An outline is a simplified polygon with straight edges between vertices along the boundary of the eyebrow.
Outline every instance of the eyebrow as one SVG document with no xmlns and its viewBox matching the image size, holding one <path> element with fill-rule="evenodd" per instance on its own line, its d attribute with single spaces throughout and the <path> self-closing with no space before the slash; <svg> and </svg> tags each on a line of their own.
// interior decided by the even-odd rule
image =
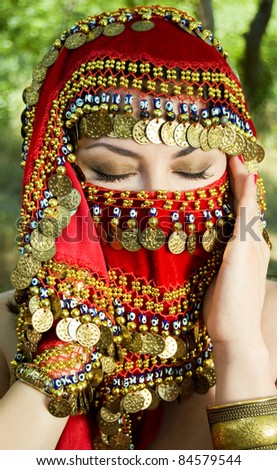
<svg viewBox="0 0 277 470">
<path fill-rule="evenodd" d="M 131 150 L 114 145 L 103 142 L 98 142 L 96 143 L 92 143 L 87 145 L 85 148 L 87 150 L 92 148 L 103 147 L 116 154 L 126 156 L 138 158 L 140 158 L 140 154 Z M 175 158 L 178 158 L 191 154 L 195 149 L 190 146 L 185 148 L 184 148 L 174 154 Z"/>
</svg>

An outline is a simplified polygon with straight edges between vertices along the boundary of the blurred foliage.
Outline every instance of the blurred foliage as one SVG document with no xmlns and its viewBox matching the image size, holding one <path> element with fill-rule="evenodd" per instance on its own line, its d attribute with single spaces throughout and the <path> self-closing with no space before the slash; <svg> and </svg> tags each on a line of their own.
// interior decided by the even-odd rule
<svg viewBox="0 0 277 470">
<path fill-rule="evenodd" d="M 23 106 L 21 99 L 22 91 L 31 82 L 32 70 L 47 51 L 53 42 L 64 30 L 73 25 L 76 21 L 84 18 L 91 14 L 97 14 L 105 10 L 113 11 L 120 7 L 130 7 L 140 5 L 152 5 L 156 2 L 144 0 L 137 1 L 70 0 L 37 0 L 33 2 L 26 0 L 2 0 L 0 7 L 0 55 L 1 59 L 0 76 L 0 136 L 1 142 L 0 165 L 0 259 L 1 270 L 0 275 L 0 291 L 10 288 L 9 275 L 17 257 L 17 252 L 15 243 L 16 231 L 15 221 L 20 212 L 21 172 L 19 165 L 21 149 L 20 126 L 20 116 Z M 256 98 L 260 105 L 252 113 L 260 135 L 260 139 L 268 154 L 267 158 L 262 165 L 262 170 L 269 194 L 274 194 L 277 189 L 277 159 L 275 155 L 277 147 L 277 125 L 275 117 L 277 112 L 277 83 L 274 79 L 277 74 L 277 38 L 276 34 L 277 24 L 277 6 L 275 1 L 273 8 L 273 14 L 263 40 L 261 54 L 263 62 L 263 82 L 257 93 Z M 229 54 L 232 64 L 238 71 L 244 83 L 241 66 L 245 48 L 244 33 L 248 31 L 251 22 L 258 8 L 259 0 L 240 0 L 235 2 L 231 0 L 213 0 L 215 35 Z M 158 4 L 184 9 L 193 16 L 197 16 L 197 12 L 200 0 L 170 0 L 162 1 Z M 277 201 L 270 197 L 268 213 L 269 227 L 277 246 Z M 277 251 L 273 250 L 270 270 L 277 272 Z"/>
</svg>

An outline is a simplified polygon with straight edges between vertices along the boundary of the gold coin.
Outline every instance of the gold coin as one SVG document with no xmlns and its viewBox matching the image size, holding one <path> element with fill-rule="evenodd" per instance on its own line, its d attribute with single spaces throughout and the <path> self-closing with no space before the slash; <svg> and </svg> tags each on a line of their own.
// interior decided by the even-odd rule
<svg viewBox="0 0 277 470">
<path fill-rule="evenodd" d="M 224 130 L 223 135 L 221 146 L 221 150 L 225 151 L 224 150 L 234 144 L 234 143 L 236 139 L 236 132 L 234 126 L 230 124 L 226 125 L 223 129 Z"/>
<path fill-rule="evenodd" d="M 188 128 L 186 136 L 188 142 L 191 147 L 195 148 L 199 148 L 200 146 L 200 136 L 204 128 L 203 127 L 200 123 L 193 123 L 195 124 L 191 124 Z"/>
<path fill-rule="evenodd" d="M 49 190 L 55 198 L 56 197 L 63 197 L 68 195 L 72 190 L 72 185 L 71 181 L 69 177 L 65 175 L 54 174 L 54 175 L 49 178 L 48 182 L 48 186 Z"/>
<path fill-rule="evenodd" d="M 45 217 L 39 222 L 38 226 L 39 230 L 42 234 L 51 238 L 56 238 L 60 236 L 62 232 L 62 227 L 57 219 L 53 217 Z"/>
<path fill-rule="evenodd" d="M 42 337 L 42 333 L 41 333 L 37 331 L 30 325 L 28 325 L 26 331 L 26 336 L 29 341 L 34 344 L 39 342 Z"/>
<path fill-rule="evenodd" d="M 206 152 L 211 150 L 211 148 L 208 143 L 208 133 L 209 129 L 205 128 L 204 128 L 200 135 L 200 146 L 203 151 L 207 151 Z"/>
<path fill-rule="evenodd" d="M 256 143 L 254 142 L 252 142 L 247 139 L 246 140 L 246 144 L 245 148 L 243 152 L 243 156 L 244 162 L 248 162 L 252 160 L 256 157 Z"/>
<path fill-rule="evenodd" d="M 223 140 L 224 132 L 223 128 L 220 126 L 213 126 L 209 129 L 208 134 L 208 144 L 212 149 L 219 148 L 220 148 Z"/>
<path fill-rule="evenodd" d="M 132 135 L 135 141 L 140 144 L 142 145 L 146 145 L 150 143 L 150 142 L 146 135 L 146 127 L 149 122 L 149 120 L 141 120 L 137 122 L 136 123 L 133 128 Z"/>
<path fill-rule="evenodd" d="M 101 436 L 96 436 L 93 440 L 93 449 L 98 450 L 108 450 L 109 448 L 109 446 L 104 443 L 101 438 Z"/>
<path fill-rule="evenodd" d="M 122 324 L 121 329 L 124 341 L 131 342 L 132 337 L 131 333 L 128 329 L 128 328 L 123 325 Z"/>
<path fill-rule="evenodd" d="M 192 376 L 185 376 L 180 386 L 180 395 L 182 399 L 185 399 L 190 397 L 194 392 L 194 384 Z"/>
<path fill-rule="evenodd" d="M 72 410 L 69 401 L 62 398 L 58 398 L 60 399 L 51 399 L 48 405 L 48 409 L 51 414 L 56 417 L 66 417 L 70 415 Z"/>
<path fill-rule="evenodd" d="M 179 254 L 183 252 L 185 250 L 187 237 L 186 233 L 183 231 L 174 231 L 170 236 L 168 241 L 168 245 L 169 251 L 173 253 L 174 254 Z"/>
<path fill-rule="evenodd" d="M 161 139 L 163 142 L 165 144 L 169 146 L 176 146 L 176 143 L 174 138 L 174 134 L 175 130 L 178 125 L 178 123 L 176 122 L 167 122 L 162 125 L 160 133 L 161 133 Z"/>
<path fill-rule="evenodd" d="M 80 126 L 80 132 L 82 136 L 86 136 L 94 139 L 98 139 L 109 134 L 112 130 L 112 122 L 110 116 L 105 112 L 99 111 L 91 114 L 81 119 Z"/>
<path fill-rule="evenodd" d="M 203 373 L 203 375 L 207 378 L 209 385 L 209 387 L 213 387 L 216 383 L 216 376 L 215 369 L 213 368 L 206 368 L 205 366 Z"/>
<path fill-rule="evenodd" d="M 30 283 L 31 283 L 32 277 L 25 277 L 27 276 L 22 274 L 16 269 L 11 273 L 11 277 L 10 277 L 12 285 L 17 289 L 24 289 L 28 287 L 29 287 Z"/>
<path fill-rule="evenodd" d="M 163 401 L 170 402 L 176 400 L 180 392 L 178 385 L 174 382 L 165 382 L 157 385 L 157 391 L 160 397 Z"/>
<path fill-rule="evenodd" d="M 33 230 L 30 236 L 30 243 L 33 248 L 38 251 L 47 251 L 52 248 L 55 244 L 53 237 L 49 237 L 41 233 L 38 228 Z"/>
<path fill-rule="evenodd" d="M 174 337 L 168 336 L 165 340 L 165 345 L 164 349 L 162 353 L 158 354 L 159 357 L 163 359 L 167 359 L 172 357 L 176 354 L 177 350 L 177 343 Z"/>
<path fill-rule="evenodd" d="M 177 337 L 175 337 L 175 340 L 177 344 L 177 350 L 174 356 L 175 357 L 180 359 L 181 358 L 185 357 L 187 353 L 187 348 L 185 343 L 181 338 Z"/>
<path fill-rule="evenodd" d="M 113 413 L 105 407 L 103 405 L 100 410 L 100 414 L 104 421 L 108 422 L 109 423 L 113 423 L 117 421 L 121 416 L 121 412 Z"/>
<path fill-rule="evenodd" d="M 154 347 L 153 354 L 158 355 L 162 353 L 164 351 L 165 347 L 165 340 L 162 336 L 158 334 L 155 334 L 153 335 L 154 339 Z"/>
<path fill-rule="evenodd" d="M 194 390 L 196 393 L 203 394 L 207 393 L 210 387 L 209 381 L 207 377 L 201 374 L 196 374 L 196 376 L 194 378 Z"/>
<path fill-rule="evenodd" d="M 159 144 L 163 143 L 162 142 L 160 135 L 161 126 L 166 122 L 164 119 L 160 118 L 159 119 L 155 118 L 149 121 L 146 127 L 146 136 L 151 143 Z"/>
<path fill-rule="evenodd" d="M 59 321 L 56 326 L 56 334 L 58 338 L 65 342 L 70 342 L 73 340 L 71 336 L 69 335 L 68 331 L 69 323 L 71 322 L 72 318 L 68 317 L 66 318 L 64 318 Z"/>
<path fill-rule="evenodd" d="M 141 348 L 140 353 L 143 354 L 153 354 L 153 352 L 155 349 L 155 342 L 154 338 L 152 334 L 148 332 L 144 333 L 146 334 L 141 334 L 142 345 Z"/>
<path fill-rule="evenodd" d="M 152 400 L 150 406 L 149 404 L 148 410 L 153 410 L 157 409 L 160 403 L 160 399 L 158 395 L 155 390 L 149 389 L 150 392 L 152 396 Z"/>
<path fill-rule="evenodd" d="M 266 229 L 263 229 L 262 234 L 264 239 L 268 246 L 269 246 L 270 250 L 272 249 L 272 243 L 270 239 L 269 235 Z"/>
<path fill-rule="evenodd" d="M 115 435 L 111 436 L 109 440 L 109 445 L 111 449 L 116 450 L 129 450 L 131 442 L 131 438 L 122 432 L 120 432 Z"/>
<path fill-rule="evenodd" d="M 35 67 L 33 71 L 33 79 L 37 82 L 42 82 L 45 78 L 47 72 L 47 68 L 40 63 L 35 66 Z"/>
<path fill-rule="evenodd" d="M 93 377 L 90 380 L 90 385 L 94 388 L 95 388 L 102 382 L 103 378 L 103 373 L 102 369 L 94 369 L 92 372 Z"/>
<path fill-rule="evenodd" d="M 51 259 L 52 259 L 56 252 L 56 246 L 54 245 L 53 247 L 48 250 L 44 251 L 36 250 L 33 248 L 32 250 L 32 254 L 34 258 L 40 261 L 47 261 Z"/>
<path fill-rule="evenodd" d="M 202 245 L 205 251 L 207 252 L 211 252 L 215 249 L 217 242 L 217 232 L 214 228 L 210 228 L 206 230 L 202 237 Z"/>
<path fill-rule="evenodd" d="M 55 319 L 59 318 L 61 316 L 62 310 L 60 299 L 57 296 L 53 295 L 50 298 L 51 305 L 51 309 Z"/>
<path fill-rule="evenodd" d="M 81 32 L 77 32 L 67 37 L 65 41 L 64 45 L 66 48 L 71 50 L 76 49 L 83 45 L 86 41 L 86 34 Z"/>
<path fill-rule="evenodd" d="M 132 333 L 131 340 L 130 342 L 125 341 L 126 348 L 131 352 L 135 353 L 139 353 L 141 349 L 142 345 L 142 340 L 141 335 L 137 332 L 136 331 Z"/>
<path fill-rule="evenodd" d="M 141 21 L 137 21 L 131 25 L 131 29 L 134 31 L 138 32 L 142 32 L 149 31 L 155 27 L 155 23 L 151 22 L 153 21 L 145 20 L 139 20 Z"/>
<path fill-rule="evenodd" d="M 103 34 L 105 36 L 111 37 L 116 36 L 122 33 L 125 29 L 125 25 L 122 23 L 111 23 L 104 27 Z"/>
<path fill-rule="evenodd" d="M 113 338 L 112 333 L 109 327 L 101 324 L 100 329 L 101 334 L 100 339 L 98 345 L 98 347 L 107 348 L 112 344 L 113 344 Z"/>
<path fill-rule="evenodd" d="M 71 318 L 68 324 L 68 328 L 67 331 L 70 338 L 75 341 L 77 340 L 77 335 L 76 337 L 77 330 L 81 324 L 81 322 L 79 319 L 75 318 L 72 319 Z"/>
<path fill-rule="evenodd" d="M 258 144 L 256 144 L 256 153 L 255 157 L 258 163 L 261 163 L 263 160 L 265 156 L 265 152 L 263 148 L 263 147 Z"/>
<path fill-rule="evenodd" d="M 32 324 L 35 330 L 41 333 L 48 331 L 51 327 L 53 323 L 54 319 L 51 310 L 50 310 L 46 308 L 39 308 L 32 316 Z"/>
<path fill-rule="evenodd" d="M 131 116 L 125 116 L 117 115 L 114 120 L 113 129 L 117 137 L 120 138 L 127 139 L 132 137 L 133 130 L 135 123 L 136 125 L 136 120 Z"/>
<path fill-rule="evenodd" d="M 190 126 L 190 124 L 188 123 L 181 123 L 175 128 L 174 135 L 174 139 L 177 145 L 183 148 L 186 148 L 190 146 L 187 140 L 187 131 Z"/>
<path fill-rule="evenodd" d="M 58 199 L 59 204 L 60 204 L 67 209 L 67 210 L 72 211 L 78 208 L 81 202 L 81 196 L 78 190 L 74 188 L 73 188 L 71 192 L 67 195 Z"/>
<path fill-rule="evenodd" d="M 36 90 L 31 86 L 30 86 L 26 88 L 23 93 L 23 99 L 26 105 L 32 106 L 38 103 L 39 99 L 39 92 Z"/>
<path fill-rule="evenodd" d="M 105 408 L 111 413 L 114 414 L 119 413 L 121 408 L 120 409 L 121 397 L 119 396 L 115 397 L 113 397 L 105 404 Z"/>
<path fill-rule="evenodd" d="M 98 342 L 100 338 L 100 330 L 98 326 L 93 323 L 86 323 L 88 324 L 83 324 L 78 327 L 76 334 L 76 338 L 79 343 L 83 346 L 90 348 L 96 345 Z"/>
<path fill-rule="evenodd" d="M 128 394 L 124 396 L 121 403 L 124 410 L 129 413 L 136 413 L 143 409 L 144 403 L 145 400 L 143 395 L 139 392 L 129 392 Z"/>
<path fill-rule="evenodd" d="M 243 153 L 245 149 L 246 145 L 246 139 L 241 134 L 237 132 L 236 135 L 236 139 L 235 141 L 230 147 L 224 148 L 225 153 L 229 155 L 239 155 Z"/>
<path fill-rule="evenodd" d="M 24 338 L 23 341 L 23 343 L 27 350 L 28 349 L 32 354 L 32 352 L 36 352 L 37 348 L 37 344 L 30 341 L 26 338 Z"/>
<path fill-rule="evenodd" d="M 71 216 L 70 211 L 69 211 L 64 207 L 60 205 L 56 207 L 53 216 L 58 222 L 62 228 L 62 229 L 68 226 L 69 222 L 70 224 Z"/>
<path fill-rule="evenodd" d="M 89 32 L 86 37 L 86 42 L 90 42 L 90 41 L 94 40 L 102 34 L 104 29 L 102 26 L 96 26 L 90 31 Z"/>
<path fill-rule="evenodd" d="M 98 419 L 99 428 L 102 434 L 113 435 L 117 433 L 120 426 L 120 424 L 118 421 L 118 420 L 114 422 L 108 422 L 103 419 L 99 412 Z"/>
<path fill-rule="evenodd" d="M 55 49 L 53 50 L 51 50 L 46 53 L 41 62 L 42 65 L 47 68 L 54 64 L 59 55 L 59 51 Z"/>
<path fill-rule="evenodd" d="M 29 310 L 31 313 L 32 314 L 40 308 L 40 298 L 37 296 L 32 296 L 29 302 L 28 307 L 29 305 Z"/>
<path fill-rule="evenodd" d="M 17 265 L 17 269 L 19 272 L 21 274 L 28 277 L 32 277 L 37 274 L 41 266 L 41 265 L 40 261 L 35 259 L 32 255 L 22 255 L 18 260 Z"/>
<path fill-rule="evenodd" d="M 146 388 L 145 388 L 141 390 L 140 393 L 144 398 L 144 404 L 143 409 L 148 409 L 152 402 L 152 395 L 150 391 Z"/>
<path fill-rule="evenodd" d="M 189 253 L 192 254 L 193 254 L 196 248 L 196 235 L 194 234 L 190 234 L 187 239 L 187 248 Z"/>
<path fill-rule="evenodd" d="M 122 244 L 125 249 L 129 251 L 133 252 L 137 251 L 141 249 L 141 246 L 139 242 L 139 231 L 136 229 L 127 229 L 122 232 Z"/>
<path fill-rule="evenodd" d="M 117 366 L 117 363 L 112 357 L 104 356 L 100 359 L 102 366 L 103 372 L 105 372 L 107 374 L 112 374 L 115 370 Z"/>
<path fill-rule="evenodd" d="M 160 248 L 164 245 L 165 241 L 165 235 L 164 233 L 161 229 L 148 227 L 141 233 L 140 238 L 140 244 L 145 248 L 149 250 L 156 250 Z"/>
</svg>

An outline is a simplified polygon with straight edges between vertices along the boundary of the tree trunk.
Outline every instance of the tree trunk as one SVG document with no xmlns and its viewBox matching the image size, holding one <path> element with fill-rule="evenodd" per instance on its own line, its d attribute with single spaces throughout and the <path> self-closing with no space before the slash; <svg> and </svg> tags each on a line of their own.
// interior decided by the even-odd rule
<svg viewBox="0 0 277 470">
<path fill-rule="evenodd" d="M 214 22 L 213 9 L 212 0 L 199 0 L 198 11 L 198 16 L 204 28 L 209 30 L 214 33 Z"/>
<path fill-rule="evenodd" d="M 244 35 L 246 43 L 245 54 L 243 61 L 243 69 L 244 83 L 246 90 L 246 94 L 250 103 L 253 107 L 257 107 L 258 105 L 257 97 L 260 95 L 259 90 L 261 84 L 263 80 L 263 71 L 261 55 L 261 46 L 262 40 L 271 16 L 273 3 L 274 0 L 261 0 L 257 13 L 251 23 L 249 31 Z"/>
</svg>

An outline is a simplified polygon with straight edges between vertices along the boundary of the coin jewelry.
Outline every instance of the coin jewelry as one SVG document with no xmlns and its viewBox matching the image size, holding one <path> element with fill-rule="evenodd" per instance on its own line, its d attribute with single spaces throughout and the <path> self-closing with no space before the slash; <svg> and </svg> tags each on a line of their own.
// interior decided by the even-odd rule
<svg viewBox="0 0 277 470">
<path fill-rule="evenodd" d="M 136 209 L 131 209 L 130 212 L 130 217 L 127 222 L 127 224 L 128 228 L 122 232 L 122 244 L 125 249 L 129 251 L 137 251 L 141 249 L 141 246 L 139 242 L 139 231 L 137 226 L 137 222 L 136 218 L 138 213 Z"/>
<path fill-rule="evenodd" d="M 165 241 L 165 235 L 163 231 L 158 227 L 158 219 L 157 217 L 158 213 L 157 209 L 153 207 L 149 211 L 148 227 L 141 233 L 140 238 L 140 244 L 144 247 L 149 250 L 156 250 L 160 248 L 164 245 Z"/>
<path fill-rule="evenodd" d="M 175 254 L 177 254 L 181 253 L 185 250 L 186 246 L 187 235 L 186 234 L 182 229 L 183 228 L 181 222 L 179 222 L 179 216 L 178 212 L 173 212 L 175 213 L 172 213 L 171 217 L 173 224 L 174 231 L 170 236 L 168 240 L 168 247 L 171 252 Z"/>
</svg>

